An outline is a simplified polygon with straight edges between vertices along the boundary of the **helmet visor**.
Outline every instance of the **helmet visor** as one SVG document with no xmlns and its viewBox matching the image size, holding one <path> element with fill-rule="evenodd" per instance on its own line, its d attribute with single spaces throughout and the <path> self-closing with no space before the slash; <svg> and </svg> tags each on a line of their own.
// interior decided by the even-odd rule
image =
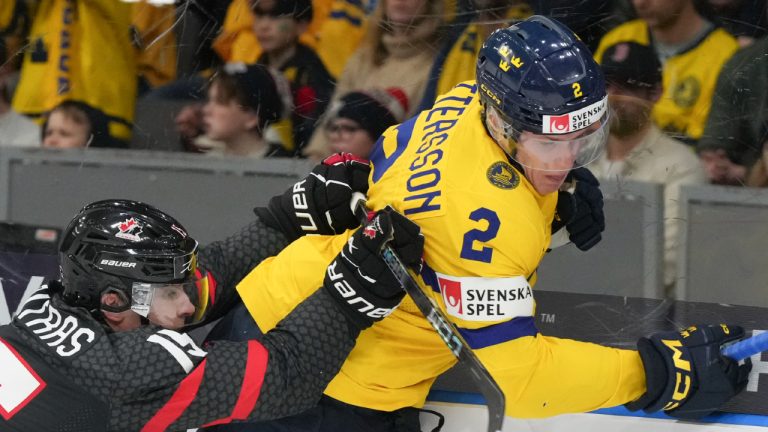
<svg viewBox="0 0 768 432">
<path fill-rule="evenodd" d="M 132 283 L 131 310 L 146 318 L 153 324 L 169 329 L 176 330 L 200 323 L 206 316 L 209 296 L 208 279 L 206 274 L 181 283 L 156 283 L 136 282 Z"/>
<path fill-rule="evenodd" d="M 511 121 L 493 107 L 489 107 L 487 120 L 490 132 L 494 138 L 516 162 L 527 168 L 543 171 L 562 172 L 587 165 L 597 159 L 605 148 L 609 132 L 609 109 L 605 109 L 588 125 L 572 132 L 562 132 L 554 127 L 549 128 L 546 134 L 520 130 L 516 128 Z M 548 117 L 555 116 L 544 116 L 546 121 L 555 124 Z"/>
</svg>

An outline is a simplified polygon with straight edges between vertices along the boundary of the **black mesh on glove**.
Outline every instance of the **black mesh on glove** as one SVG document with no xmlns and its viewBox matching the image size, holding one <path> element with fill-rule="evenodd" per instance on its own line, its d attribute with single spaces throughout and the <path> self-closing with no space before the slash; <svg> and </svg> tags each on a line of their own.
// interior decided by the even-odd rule
<svg viewBox="0 0 768 432">
<path fill-rule="evenodd" d="M 314 167 L 308 176 L 296 183 L 282 194 L 272 198 L 267 207 L 258 207 L 253 209 L 266 225 L 279 230 L 291 241 L 307 234 L 315 234 L 328 235 L 337 234 L 360 225 L 349 206 L 353 192 L 367 193 L 370 168 L 368 161 L 348 153 L 339 153 L 328 157 L 320 164 Z"/>
<path fill-rule="evenodd" d="M 587 168 L 581 167 L 572 170 L 566 178 L 565 183 L 575 182 L 575 189 L 573 193 L 562 191 L 558 192 L 558 200 L 554 219 L 552 225 L 552 232 L 555 232 L 564 226 L 568 232 L 570 241 L 583 251 L 588 250 L 601 241 L 601 234 L 605 228 L 605 220 L 603 210 L 604 201 L 599 186 L 599 182 Z"/>
<path fill-rule="evenodd" d="M 720 353 L 723 344 L 741 339 L 744 335 L 744 329 L 738 326 L 721 325 L 701 325 L 693 326 L 679 332 L 661 332 L 638 341 L 638 349 L 642 359 L 646 376 L 646 393 L 635 401 L 626 404 L 627 408 L 633 411 L 641 409 L 648 413 L 663 410 L 670 416 L 682 419 L 698 419 L 711 413 L 745 388 L 751 366 L 749 358 L 741 365 Z"/>
<path fill-rule="evenodd" d="M 388 207 L 374 215 L 372 219 L 352 235 L 343 249 L 328 267 L 323 285 L 337 302 L 353 323 L 362 330 L 389 315 L 400 303 L 405 294 L 403 288 L 382 258 L 382 251 L 387 243 L 406 265 L 417 266 L 421 263 L 424 239 L 417 225 Z"/>
</svg>

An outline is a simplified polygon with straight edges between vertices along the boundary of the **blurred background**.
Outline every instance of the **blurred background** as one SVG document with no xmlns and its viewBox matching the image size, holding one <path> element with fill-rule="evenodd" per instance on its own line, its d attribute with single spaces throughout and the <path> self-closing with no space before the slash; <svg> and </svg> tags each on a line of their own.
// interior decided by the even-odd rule
<svg viewBox="0 0 768 432">
<path fill-rule="evenodd" d="M 591 49 L 606 75 L 612 110 L 611 134 L 605 154 L 589 167 L 603 181 L 608 227 L 602 243 L 585 254 L 568 247 L 555 250 L 544 259 L 537 288 L 555 291 L 697 301 L 768 307 L 768 182 L 768 13 L 765 0 L 381 0 L 3 0 L 0 4 L 0 220 L 24 235 L 3 235 L 4 242 L 38 244 L 35 228 L 60 229 L 84 203 L 107 197 L 142 199 L 176 215 L 203 242 L 223 237 L 252 217 L 251 209 L 305 174 L 316 161 L 338 150 L 367 156 L 381 132 L 431 106 L 436 97 L 461 82 L 474 79 L 476 55 L 484 39 L 494 30 L 536 13 L 551 16 L 570 26 Z"/>
</svg>

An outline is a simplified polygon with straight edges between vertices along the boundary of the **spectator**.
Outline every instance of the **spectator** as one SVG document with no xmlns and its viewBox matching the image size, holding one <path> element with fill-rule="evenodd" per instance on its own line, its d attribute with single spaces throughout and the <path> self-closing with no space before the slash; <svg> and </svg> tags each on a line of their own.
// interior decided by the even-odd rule
<svg viewBox="0 0 768 432">
<path fill-rule="evenodd" d="M 38 147 L 40 138 L 40 130 L 39 126 L 24 116 L 14 111 L 11 105 L 12 96 L 11 83 L 14 73 L 8 60 L 8 53 L 2 39 L 0 39 L 0 147 Z"/>
<path fill-rule="evenodd" d="M 286 156 L 287 154 L 280 144 L 267 142 L 266 127 L 284 117 L 290 109 L 290 97 L 286 82 L 279 74 L 270 72 L 267 68 L 261 65 L 246 65 L 242 63 L 231 63 L 223 67 L 213 79 L 208 89 L 208 100 L 202 109 L 203 130 L 207 139 L 224 144 L 222 150 L 213 152 L 227 155 L 260 158 L 274 156 Z"/>
<path fill-rule="evenodd" d="M 226 63 L 237 62 L 254 63 L 262 53 L 262 49 L 256 36 L 254 27 L 255 23 L 254 9 L 261 0 L 233 0 L 228 7 L 221 31 L 213 42 L 212 47 L 220 58 Z M 324 22 L 328 19 L 332 0 L 312 0 L 312 20 L 300 37 L 301 43 L 313 48 L 317 45 L 320 29 Z"/>
<path fill-rule="evenodd" d="M 248 64 L 256 63 L 263 51 L 257 39 L 254 28 L 255 18 L 252 9 L 262 0 L 235 0 L 229 1 L 209 0 L 205 2 L 199 0 L 189 5 L 189 10 L 184 9 L 187 16 L 194 15 L 193 21 L 204 21 L 199 25 L 207 31 L 203 33 L 213 32 L 216 37 L 210 37 L 206 34 L 195 37 L 194 45 L 200 46 L 179 47 L 180 57 L 194 57 L 193 74 L 185 74 L 176 80 L 152 89 L 146 96 L 151 99 L 198 100 L 204 99 L 206 81 L 216 69 L 208 66 L 211 62 L 203 60 L 206 51 L 211 51 L 215 64 L 222 64 L 242 62 Z M 312 0 L 313 18 L 306 30 L 300 37 L 301 42 L 313 48 L 317 44 L 319 29 L 329 12 L 331 0 Z M 180 75 L 184 73 L 183 69 L 179 71 Z M 206 44 L 212 38 L 212 43 Z"/>
<path fill-rule="evenodd" d="M 130 141 L 137 88 L 137 71 L 136 58 L 130 35 L 132 5 L 124 2 L 109 0 L 41 0 L 38 4 L 29 35 L 29 46 L 25 51 L 20 80 L 13 99 L 13 108 L 20 113 L 39 118 L 64 100 L 81 101 L 102 112 L 109 123 L 107 129 L 113 138 L 126 144 Z"/>
<path fill-rule="evenodd" d="M 717 184 L 742 184 L 746 175 L 747 167 L 751 167 L 760 156 L 764 144 L 768 139 L 768 62 L 768 37 L 765 37 L 738 52 L 726 63 L 717 82 L 711 112 L 703 135 L 697 146 L 698 151 L 710 181 Z"/>
<path fill-rule="evenodd" d="M 678 232 L 683 222 L 678 215 L 680 187 L 686 184 L 705 184 L 705 176 L 698 159 L 692 150 L 684 144 L 665 135 L 651 122 L 651 110 L 663 92 L 661 66 L 652 47 L 631 42 L 622 42 L 606 49 L 603 56 L 602 69 L 606 78 L 610 104 L 613 109 L 606 151 L 600 158 L 590 164 L 589 168 L 597 178 L 649 182 L 658 182 L 664 184 L 664 231 L 665 245 L 664 268 L 664 284 L 668 295 L 672 295 L 675 282 Z"/>
<path fill-rule="evenodd" d="M 704 0 L 699 2 L 703 15 L 720 24 L 733 35 L 737 38 L 738 43 L 742 47 L 749 45 L 756 39 L 765 35 L 768 28 L 768 23 L 766 13 L 766 0 Z"/>
<path fill-rule="evenodd" d="M 346 152 L 367 159 L 374 145 L 382 133 L 390 126 L 401 123 L 405 118 L 405 113 L 408 108 L 408 102 L 403 91 L 398 88 L 391 88 L 384 91 L 376 89 L 363 91 L 355 91 L 346 94 L 329 109 L 328 114 L 323 126 L 333 153 Z"/>
<path fill-rule="evenodd" d="M 507 26 L 509 22 L 524 19 L 532 15 L 531 7 L 525 2 L 521 0 L 474 0 L 474 6 L 477 14 L 465 13 L 450 27 L 449 32 L 441 49 L 435 56 L 431 69 L 427 85 L 419 107 L 419 111 L 431 108 L 437 96 L 448 92 L 458 83 L 475 78 L 474 71 L 477 55 L 483 42 L 492 31 Z"/>
<path fill-rule="evenodd" d="M 708 21 L 695 10 L 692 0 L 632 0 L 633 4 L 639 18 L 620 25 L 609 32 L 603 37 L 595 54 L 596 61 L 600 62 L 607 47 L 623 42 L 632 42 L 652 46 L 663 67 L 663 79 L 664 93 L 653 109 L 653 118 L 656 124 L 666 132 L 690 144 L 701 138 L 713 97 L 714 87 L 721 68 L 737 49 L 737 42 L 730 34 Z"/>
<path fill-rule="evenodd" d="M 435 51 L 438 49 L 441 33 L 441 27 L 444 22 L 444 2 L 440 0 L 380 0 L 370 19 L 363 42 L 347 63 L 337 85 L 333 99 L 337 99 L 342 95 L 357 89 L 399 87 L 403 89 L 409 101 L 420 101 L 424 93 Z M 317 132 L 313 135 L 312 140 L 304 152 L 305 156 L 320 158 L 332 153 L 324 133 Z M 413 103 L 406 115 L 410 116 L 416 112 L 418 104 Z"/>
<path fill-rule="evenodd" d="M 58 148 L 62 149 L 111 147 L 115 148 L 126 147 L 122 141 L 114 140 L 108 133 L 108 121 L 102 112 L 82 102 L 76 101 L 64 101 L 53 109 L 48 115 L 43 125 L 43 133 L 42 146 L 48 148 Z"/>
<path fill-rule="evenodd" d="M 254 27 L 256 36 L 263 51 L 256 62 L 280 71 L 290 83 L 293 100 L 293 111 L 290 117 L 291 127 L 282 130 L 291 134 L 282 136 L 285 149 L 291 154 L 299 155 L 302 148 L 308 141 L 321 114 L 325 109 L 333 91 L 334 81 L 313 49 L 299 42 L 300 35 L 305 32 L 312 18 L 313 12 L 310 0 L 261 0 L 254 5 L 255 22 Z"/>
</svg>

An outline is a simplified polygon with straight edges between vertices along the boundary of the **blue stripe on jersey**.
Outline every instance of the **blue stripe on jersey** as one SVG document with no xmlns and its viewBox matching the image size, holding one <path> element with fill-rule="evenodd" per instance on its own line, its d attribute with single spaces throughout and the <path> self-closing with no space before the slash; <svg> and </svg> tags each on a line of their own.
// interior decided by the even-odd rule
<svg viewBox="0 0 768 432">
<path fill-rule="evenodd" d="M 333 10 L 330 14 L 330 18 L 344 20 L 348 22 L 357 27 L 360 27 L 362 23 L 362 19 L 350 16 L 346 11 L 342 10 Z"/>
<path fill-rule="evenodd" d="M 394 163 L 405 150 L 411 138 L 416 121 L 419 116 L 415 116 L 410 119 L 396 126 L 397 136 L 396 140 L 397 148 L 389 157 L 385 157 L 383 148 L 384 136 L 379 137 L 371 153 L 370 160 L 373 166 L 373 174 L 372 176 L 373 182 L 377 182 Z"/>
<path fill-rule="evenodd" d="M 511 320 L 477 329 L 468 329 L 457 327 L 459 332 L 472 349 L 478 349 L 498 344 L 526 336 L 535 336 L 538 332 L 533 317 L 518 317 Z"/>
</svg>

